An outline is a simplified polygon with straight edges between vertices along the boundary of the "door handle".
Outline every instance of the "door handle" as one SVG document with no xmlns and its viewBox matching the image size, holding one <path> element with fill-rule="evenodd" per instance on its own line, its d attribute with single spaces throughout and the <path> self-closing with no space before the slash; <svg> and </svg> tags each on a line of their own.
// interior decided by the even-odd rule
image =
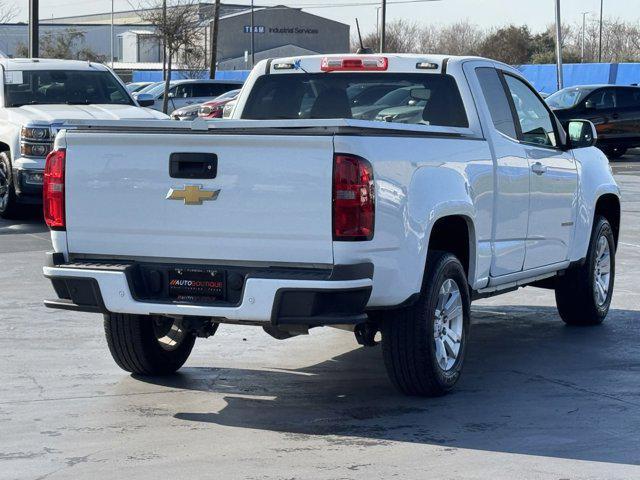
<svg viewBox="0 0 640 480">
<path fill-rule="evenodd" d="M 547 167 L 543 165 L 543 164 L 539 162 L 535 162 L 531 167 L 531 169 L 535 174 L 540 175 L 541 175 L 547 172 Z"/>
</svg>

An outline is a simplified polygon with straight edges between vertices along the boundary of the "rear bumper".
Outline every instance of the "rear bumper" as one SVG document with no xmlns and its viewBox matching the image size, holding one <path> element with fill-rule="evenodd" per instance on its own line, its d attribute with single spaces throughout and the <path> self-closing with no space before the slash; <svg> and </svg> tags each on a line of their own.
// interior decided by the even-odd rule
<svg viewBox="0 0 640 480">
<path fill-rule="evenodd" d="M 142 299 L 132 286 L 135 281 L 131 273 L 136 264 L 98 263 L 72 263 L 55 265 L 55 261 L 49 261 L 50 265 L 43 267 L 44 275 L 52 281 L 58 299 L 44 301 L 47 307 L 90 312 L 177 316 L 193 316 L 214 318 L 221 323 L 241 323 L 263 325 L 302 325 L 313 326 L 360 323 L 368 319 L 364 312 L 372 290 L 373 264 L 365 264 L 335 266 L 330 270 L 311 272 L 294 269 L 260 269 L 245 273 L 239 301 L 235 305 L 193 304 Z"/>
</svg>

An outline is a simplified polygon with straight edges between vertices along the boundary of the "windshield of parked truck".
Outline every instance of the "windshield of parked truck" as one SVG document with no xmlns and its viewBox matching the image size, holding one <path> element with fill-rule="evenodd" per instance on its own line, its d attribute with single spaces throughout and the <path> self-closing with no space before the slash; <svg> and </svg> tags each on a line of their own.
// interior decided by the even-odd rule
<svg viewBox="0 0 640 480">
<path fill-rule="evenodd" d="M 305 73 L 266 75 L 258 78 L 252 89 L 242 114 L 244 119 L 333 119 L 340 118 L 455 127 L 469 127 L 463 103 L 455 80 L 450 75 L 432 74 L 355 72 L 351 73 Z M 375 89 L 380 93 L 375 95 L 361 95 L 368 89 Z M 354 95 L 355 84 L 360 94 L 356 103 Z"/>
<path fill-rule="evenodd" d="M 566 109 L 574 107 L 579 103 L 594 89 L 591 88 L 571 87 L 560 90 L 546 98 L 545 100 L 550 107 L 556 109 Z"/>
<path fill-rule="evenodd" d="M 116 104 L 135 105 L 126 90 L 109 71 L 61 70 L 26 70 L 24 71 L 5 71 L 5 85 L 4 90 L 6 107 L 17 107 L 25 105 L 48 104 L 69 104 L 73 105 L 100 104 Z"/>
</svg>

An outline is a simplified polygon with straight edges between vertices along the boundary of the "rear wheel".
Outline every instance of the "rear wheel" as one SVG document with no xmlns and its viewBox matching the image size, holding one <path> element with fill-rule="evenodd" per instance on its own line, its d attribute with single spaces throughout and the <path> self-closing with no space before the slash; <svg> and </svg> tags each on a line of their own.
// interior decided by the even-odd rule
<svg viewBox="0 0 640 480">
<path fill-rule="evenodd" d="M 570 270 L 563 276 L 558 278 L 555 291 L 557 307 L 560 315 L 564 322 L 571 325 L 596 325 L 602 323 L 608 313 L 613 292 L 615 272 L 615 243 L 612 229 L 607 219 L 598 215 L 595 219 L 589 248 L 585 262 L 581 267 Z"/>
<path fill-rule="evenodd" d="M 429 253 L 422 291 L 418 300 L 414 305 L 385 314 L 382 323 L 382 342 L 385 365 L 390 378 L 396 387 L 405 394 L 425 396 L 440 396 L 451 390 L 461 375 L 470 325 L 470 300 L 466 276 L 460 261 L 453 255 L 446 252 L 434 251 Z"/>
<path fill-rule="evenodd" d="M 14 185 L 10 158 L 7 152 L 0 152 L 0 217 L 9 219 L 14 218 L 21 213 L 20 207 L 17 203 Z"/>
<path fill-rule="evenodd" d="M 110 313 L 105 316 L 104 327 L 109 349 L 115 362 L 123 369 L 129 372 L 144 375 L 156 375 L 169 374 L 175 372 L 185 363 L 191 352 L 195 342 L 195 335 L 183 327 L 181 320 L 162 317 L 120 314 Z"/>
</svg>

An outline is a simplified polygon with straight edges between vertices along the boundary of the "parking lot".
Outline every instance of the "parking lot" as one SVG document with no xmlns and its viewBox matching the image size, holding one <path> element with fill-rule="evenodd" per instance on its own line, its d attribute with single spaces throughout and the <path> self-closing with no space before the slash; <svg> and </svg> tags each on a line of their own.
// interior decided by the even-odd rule
<svg viewBox="0 0 640 480">
<path fill-rule="evenodd" d="M 464 375 L 453 394 L 437 399 L 406 398 L 396 393 L 385 375 L 380 348 L 359 348 L 350 332 L 320 328 L 309 335 L 279 342 L 254 327 L 222 326 L 213 338 L 197 341 L 193 355 L 178 375 L 157 379 L 135 378 L 118 369 L 108 352 L 99 315 L 45 309 L 41 300 L 54 294 L 40 270 L 44 251 L 50 248 L 48 233 L 37 216 L 20 222 L 0 222 L 0 478 L 51 479 L 86 478 L 346 479 L 357 478 L 460 478 L 469 479 L 518 478 L 563 479 L 640 479 L 640 302 L 637 279 L 640 267 L 640 156 L 635 152 L 612 165 L 623 194 L 623 222 L 612 311 L 604 325 L 593 328 L 569 328 L 559 321 L 552 292 L 531 288 L 474 303 L 472 336 Z"/>
</svg>

